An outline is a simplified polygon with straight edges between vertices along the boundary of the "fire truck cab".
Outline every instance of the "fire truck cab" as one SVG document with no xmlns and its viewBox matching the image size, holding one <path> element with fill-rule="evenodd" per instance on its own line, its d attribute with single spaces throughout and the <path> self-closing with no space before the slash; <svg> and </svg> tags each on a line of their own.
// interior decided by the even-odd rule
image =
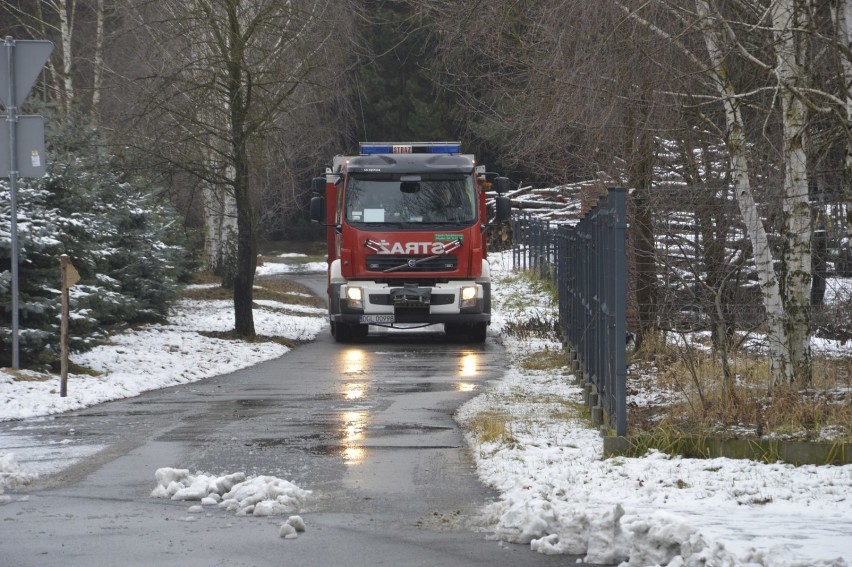
<svg viewBox="0 0 852 567">
<path fill-rule="evenodd" d="M 448 337 L 484 342 L 491 315 L 491 282 L 486 245 L 487 216 L 486 191 L 491 184 L 498 194 L 495 200 L 496 223 L 509 219 L 508 178 L 478 172 L 473 155 L 462 154 L 460 142 L 434 142 L 430 143 L 361 143 L 358 156 L 336 156 L 323 177 L 315 178 L 312 189 L 318 194 L 311 201 L 311 219 L 327 226 L 329 317 L 333 336 L 340 343 L 366 337 L 370 325 L 390 327 L 443 324 Z"/>
</svg>

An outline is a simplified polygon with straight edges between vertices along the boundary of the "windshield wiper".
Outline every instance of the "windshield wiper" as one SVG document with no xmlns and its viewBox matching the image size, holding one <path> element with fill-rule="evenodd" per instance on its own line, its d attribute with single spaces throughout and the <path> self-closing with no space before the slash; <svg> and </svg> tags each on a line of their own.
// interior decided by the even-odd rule
<svg viewBox="0 0 852 567">
<path fill-rule="evenodd" d="M 359 223 L 371 227 L 389 226 L 394 227 L 398 227 L 398 228 L 402 227 L 407 223 L 400 221 L 384 221 L 380 222 L 365 222 Z"/>
</svg>

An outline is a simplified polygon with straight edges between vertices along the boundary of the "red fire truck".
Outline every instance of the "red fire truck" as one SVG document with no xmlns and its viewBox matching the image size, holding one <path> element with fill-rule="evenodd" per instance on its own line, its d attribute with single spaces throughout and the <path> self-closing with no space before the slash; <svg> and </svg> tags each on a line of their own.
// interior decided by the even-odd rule
<svg viewBox="0 0 852 567">
<path fill-rule="evenodd" d="M 323 177 L 314 178 L 312 187 L 317 195 L 311 200 L 311 219 L 327 226 L 328 262 L 328 300 L 331 331 L 338 343 L 366 338 L 370 325 L 389 327 L 414 327 L 442 323 L 448 337 L 475 342 L 484 342 L 491 309 L 491 279 L 486 254 L 486 232 L 488 225 L 485 190 L 490 184 L 497 193 L 494 223 L 509 219 L 508 179 L 485 172 L 476 166 L 473 155 L 462 154 L 460 142 L 433 142 L 429 143 L 361 143 L 358 156 L 336 156 Z"/>
</svg>

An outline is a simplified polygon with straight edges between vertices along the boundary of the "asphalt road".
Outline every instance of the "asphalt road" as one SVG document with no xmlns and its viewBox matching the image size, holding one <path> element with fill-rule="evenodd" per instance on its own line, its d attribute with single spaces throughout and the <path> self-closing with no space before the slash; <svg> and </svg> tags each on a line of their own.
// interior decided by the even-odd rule
<svg viewBox="0 0 852 567">
<path fill-rule="evenodd" d="M 550 557 L 488 539 L 477 518 L 480 508 L 497 495 L 479 482 L 452 412 L 506 368 L 505 353 L 492 339 L 476 346 L 448 343 L 441 334 L 372 337 L 360 345 L 336 345 L 326 331 L 315 342 L 301 346 L 282 357 L 238 372 L 47 418 L 0 423 L 0 436 L 7 442 L 56 447 L 49 457 L 59 471 L 44 476 L 24 491 L 7 491 L 13 502 L 0 506 L 0 563 L 3 567 L 120 565 L 241 566 L 292 565 L 482 565 L 495 566 L 577 564 L 575 557 Z M 150 498 L 156 468 L 169 466 L 220 475 L 242 471 L 250 475 L 272 475 L 289 480 L 314 494 L 302 514 L 308 529 L 296 540 L 280 539 L 277 528 L 285 518 L 240 517 L 215 507 L 203 515 L 188 516 L 189 503 Z M 73 463 L 60 442 L 70 438 L 77 440 L 67 451 L 90 447 L 93 454 Z M 317 291 L 324 287 L 324 276 L 296 276 Z"/>
</svg>

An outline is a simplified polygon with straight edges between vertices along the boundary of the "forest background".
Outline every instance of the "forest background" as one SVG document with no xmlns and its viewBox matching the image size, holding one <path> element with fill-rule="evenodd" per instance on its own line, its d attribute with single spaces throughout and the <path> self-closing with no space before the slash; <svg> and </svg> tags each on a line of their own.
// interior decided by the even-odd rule
<svg viewBox="0 0 852 567">
<path fill-rule="evenodd" d="M 824 278 L 849 270 L 850 176 L 852 169 L 852 0 L 537 1 L 493 0 L 463 3 L 446 0 L 7 0 L 0 8 L 3 37 L 52 40 L 55 50 L 23 111 L 47 116 L 50 175 L 21 187 L 26 293 L 22 316 L 30 330 L 23 341 L 31 362 L 53 351 L 58 300 L 50 263 L 59 252 L 71 255 L 86 283 L 76 294 L 78 348 L 113 326 L 163 317 L 182 280 L 202 265 L 233 290 L 236 335 L 253 337 L 252 296 L 258 241 L 320 237 L 305 220 L 310 178 L 323 170 L 332 155 L 353 152 L 358 141 L 462 140 L 465 150 L 517 183 L 556 186 L 585 181 L 630 188 L 631 302 L 638 349 L 681 325 L 689 310 L 699 313 L 723 364 L 749 331 L 760 328 L 768 358 L 769 387 L 813 383 L 812 337 L 820 333 L 842 341 L 852 337 L 847 322 L 823 311 Z M 8 315 L 8 246 L 3 244 L 0 286 L 4 322 Z M 725 386 L 733 385 L 737 372 L 724 365 Z M 659 249 L 682 251 L 676 263 Z M 139 265 L 142 256 L 156 259 L 152 265 Z"/>
</svg>

